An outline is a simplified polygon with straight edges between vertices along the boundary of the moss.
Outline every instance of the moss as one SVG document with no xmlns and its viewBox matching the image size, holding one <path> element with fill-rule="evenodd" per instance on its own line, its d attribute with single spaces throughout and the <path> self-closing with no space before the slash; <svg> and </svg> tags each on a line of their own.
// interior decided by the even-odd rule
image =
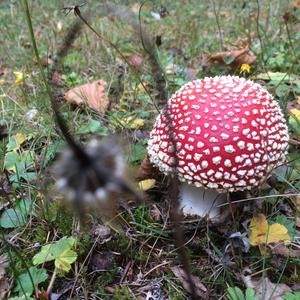
<svg viewBox="0 0 300 300">
<path fill-rule="evenodd" d="M 179 290 L 181 289 L 179 288 L 175 289 L 174 286 L 168 283 L 165 288 L 165 294 L 169 295 L 168 296 L 168 299 L 173 300 L 181 300 L 185 298 L 185 294 Z"/>
<path fill-rule="evenodd" d="M 128 250 L 130 246 L 130 240 L 127 236 L 123 235 L 119 235 L 117 238 L 117 239 L 111 241 L 107 244 L 108 248 L 112 251 L 116 251 L 120 252 L 121 250 L 121 253 L 126 255 L 127 254 L 132 252 Z"/>
<path fill-rule="evenodd" d="M 121 287 L 117 287 L 113 295 L 113 299 L 116 300 L 132 300 L 133 298 L 133 296 L 128 287 L 124 286 L 119 286 Z"/>
<path fill-rule="evenodd" d="M 97 273 L 97 277 L 93 283 L 93 285 L 91 288 L 91 289 L 99 291 L 102 291 L 104 287 L 112 283 L 115 279 L 118 273 L 118 269 L 116 263 L 114 263 L 111 269 L 111 270 Z"/>
<path fill-rule="evenodd" d="M 32 265 L 31 258 L 33 256 L 25 255 L 22 253 L 15 249 L 11 249 L 11 250 L 7 252 L 9 261 L 9 265 L 7 270 L 8 274 L 12 274 L 14 278 L 27 271 L 28 268 Z"/>
<path fill-rule="evenodd" d="M 86 255 L 86 254 L 90 249 L 92 241 L 91 242 L 91 237 L 87 235 L 82 235 L 84 236 L 81 236 L 77 244 L 76 251 L 78 255 L 78 256 L 82 256 Z"/>
<path fill-rule="evenodd" d="M 51 224 L 58 230 L 58 234 L 61 236 L 70 236 L 72 233 L 73 219 L 73 215 L 69 214 L 66 210 L 61 208 L 58 205 L 56 214 L 55 219 Z"/>
<path fill-rule="evenodd" d="M 138 263 L 143 264 L 147 261 L 149 255 L 150 254 L 144 251 L 137 251 L 135 256 L 134 258 L 137 264 Z"/>
</svg>

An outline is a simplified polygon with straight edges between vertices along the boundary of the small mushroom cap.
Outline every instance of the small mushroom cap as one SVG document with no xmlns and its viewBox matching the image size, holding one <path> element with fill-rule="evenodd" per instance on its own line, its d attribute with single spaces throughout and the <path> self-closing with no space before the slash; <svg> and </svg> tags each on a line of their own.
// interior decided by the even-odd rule
<svg viewBox="0 0 300 300">
<path fill-rule="evenodd" d="M 148 153 L 151 162 L 159 167 L 160 171 L 166 174 L 172 174 L 177 173 L 179 180 L 196 186 L 215 189 L 221 192 L 246 190 L 258 185 L 267 178 L 272 170 L 284 162 L 287 151 L 289 138 L 287 125 L 280 108 L 278 104 L 273 98 L 261 85 L 237 76 L 220 76 L 222 77 L 206 78 L 190 82 L 181 87 L 169 100 L 166 107 L 159 115 L 151 132 L 148 147 Z"/>
</svg>

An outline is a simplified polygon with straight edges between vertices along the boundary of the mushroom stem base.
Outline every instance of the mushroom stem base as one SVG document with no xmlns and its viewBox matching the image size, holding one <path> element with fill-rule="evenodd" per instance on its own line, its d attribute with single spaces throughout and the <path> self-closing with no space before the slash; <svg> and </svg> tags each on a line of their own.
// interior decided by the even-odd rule
<svg viewBox="0 0 300 300">
<path fill-rule="evenodd" d="M 200 188 L 186 183 L 182 183 L 180 187 L 180 209 L 182 209 L 184 215 L 196 215 L 200 217 L 204 217 L 207 216 L 211 219 L 217 217 L 220 213 L 220 208 L 216 207 L 219 205 L 227 202 L 227 193 L 220 193 L 215 190 Z"/>
</svg>

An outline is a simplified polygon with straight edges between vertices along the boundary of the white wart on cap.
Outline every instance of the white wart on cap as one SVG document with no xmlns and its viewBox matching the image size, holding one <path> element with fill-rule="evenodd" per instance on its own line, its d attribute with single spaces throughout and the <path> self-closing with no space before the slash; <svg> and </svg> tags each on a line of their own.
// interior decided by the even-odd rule
<svg viewBox="0 0 300 300">
<path fill-rule="evenodd" d="M 220 192 L 229 192 L 246 190 L 258 185 L 268 177 L 271 171 L 283 163 L 285 159 L 289 140 L 287 125 L 279 106 L 270 94 L 260 85 L 249 80 L 235 76 L 220 76 L 222 77 L 206 78 L 190 82 L 181 87 L 169 100 L 166 107 L 157 118 L 149 139 L 148 150 L 150 161 L 159 167 L 160 171 L 166 174 L 174 174 L 177 155 L 177 175 L 180 181 L 197 186 L 216 190 Z M 170 136 L 172 132 L 175 148 Z"/>
</svg>

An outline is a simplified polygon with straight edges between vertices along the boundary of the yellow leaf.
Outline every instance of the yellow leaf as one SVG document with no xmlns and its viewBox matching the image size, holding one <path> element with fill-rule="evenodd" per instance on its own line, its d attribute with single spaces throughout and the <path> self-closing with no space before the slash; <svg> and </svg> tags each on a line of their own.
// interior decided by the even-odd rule
<svg viewBox="0 0 300 300">
<path fill-rule="evenodd" d="M 296 100 L 297 104 L 300 104 L 300 96 L 296 96 L 297 102 Z"/>
<path fill-rule="evenodd" d="M 136 119 L 130 124 L 130 128 L 133 129 L 137 129 L 143 126 L 145 122 L 145 120 L 141 119 Z"/>
<path fill-rule="evenodd" d="M 23 144 L 28 138 L 28 137 L 21 133 L 17 133 L 15 136 L 15 138 L 17 142 L 17 143 L 19 146 Z"/>
<path fill-rule="evenodd" d="M 300 121 L 300 110 L 296 109 L 292 109 L 291 108 L 290 113 L 292 116 Z"/>
<path fill-rule="evenodd" d="M 22 72 L 17 71 L 13 71 L 13 73 L 15 76 L 15 83 L 18 84 L 19 84 L 23 83 L 25 78 L 29 76 L 28 75 Z"/>
<path fill-rule="evenodd" d="M 133 129 L 137 129 L 143 126 L 145 122 L 145 120 L 138 118 L 135 119 L 133 116 L 129 116 L 131 117 L 124 118 L 120 120 L 127 128 Z"/>
<path fill-rule="evenodd" d="M 156 180 L 154 179 L 145 179 L 147 180 L 143 180 L 138 183 L 140 190 L 145 191 L 146 191 L 154 187 L 156 182 Z"/>
<path fill-rule="evenodd" d="M 282 225 L 277 223 L 270 225 L 268 223 L 264 214 L 258 214 L 257 216 L 253 217 L 250 223 L 251 235 L 250 233 L 249 241 L 252 246 L 256 246 L 257 245 L 275 243 L 281 241 L 290 241 L 290 237 L 289 237 L 287 228 L 286 227 Z"/>
</svg>

